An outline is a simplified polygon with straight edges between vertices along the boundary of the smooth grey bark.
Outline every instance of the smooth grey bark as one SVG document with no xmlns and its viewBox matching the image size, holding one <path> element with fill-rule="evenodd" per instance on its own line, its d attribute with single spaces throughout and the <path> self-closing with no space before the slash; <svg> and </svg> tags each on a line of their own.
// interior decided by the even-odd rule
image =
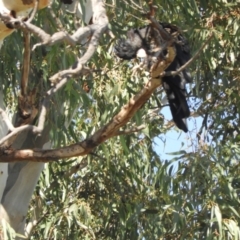
<svg viewBox="0 0 240 240">
<path fill-rule="evenodd" d="M 34 190 L 40 175 L 40 174 L 44 167 L 44 163 L 28 162 L 14 163 L 8 163 L 8 175 L 6 179 L 6 182 L 1 201 L 0 214 L 0 220 L 3 218 L 7 220 L 10 224 L 13 229 L 18 233 L 24 234 L 25 222 L 29 204 Z M 37 137 L 31 133 L 24 134 L 27 136 L 21 136 L 25 133 L 18 135 L 20 136 L 16 139 L 14 147 L 19 149 L 44 148 L 49 148 L 49 129 L 45 128 L 45 129 L 41 137 Z M 23 141 L 21 140 L 26 139 Z"/>
</svg>

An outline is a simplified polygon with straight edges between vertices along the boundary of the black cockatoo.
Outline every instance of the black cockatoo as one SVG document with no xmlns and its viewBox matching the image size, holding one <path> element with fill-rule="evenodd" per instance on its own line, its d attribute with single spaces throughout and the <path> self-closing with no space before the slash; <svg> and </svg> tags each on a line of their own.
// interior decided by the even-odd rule
<svg viewBox="0 0 240 240">
<path fill-rule="evenodd" d="M 186 98 L 186 83 L 191 82 L 191 76 L 188 70 L 184 69 L 179 75 L 173 76 L 164 76 L 162 79 L 163 87 L 165 89 L 173 119 L 177 127 L 185 132 L 189 131 L 188 130 L 185 119 L 189 117 L 190 113 Z M 153 45 L 154 40 L 154 36 L 153 32 L 155 31 L 151 25 L 149 25 L 144 27 L 136 29 L 132 29 L 127 32 L 127 39 L 119 39 L 116 44 L 114 49 L 117 56 L 123 59 L 128 60 L 132 59 L 137 57 L 139 50 L 144 50 L 149 60 L 150 61 L 155 58 L 152 58 L 156 52 L 154 48 L 164 47 L 162 46 L 157 46 L 155 41 Z M 176 55 L 173 61 L 167 68 L 165 71 L 175 71 L 187 62 L 191 57 L 190 50 L 187 39 L 182 36 L 179 32 L 178 28 L 172 24 L 166 23 L 160 23 L 167 35 L 176 33 L 176 38 L 174 42 L 176 50 Z M 150 67 L 152 62 L 147 62 Z M 166 51 L 163 51 L 163 55 L 167 53 Z"/>
</svg>

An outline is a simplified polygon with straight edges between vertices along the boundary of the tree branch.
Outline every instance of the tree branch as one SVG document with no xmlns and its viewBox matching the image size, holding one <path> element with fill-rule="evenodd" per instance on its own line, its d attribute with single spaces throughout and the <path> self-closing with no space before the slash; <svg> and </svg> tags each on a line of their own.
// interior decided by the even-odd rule
<svg viewBox="0 0 240 240">
<path fill-rule="evenodd" d="M 42 103 L 37 127 L 29 125 L 22 127 L 15 128 L 11 127 L 12 132 L 5 137 L 0 141 L 0 148 L 8 149 L 12 142 L 12 141 L 20 132 L 30 130 L 37 134 L 43 132 L 46 117 L 49 106 L 50 101 L 53 95 L 66 84 L 68 79 L 67 77 L 71 77 L 85 71 L 90 72 L 84 65 L 87 61 L 88 62 L 96 50 L 99 40 L 102 34 L 107 28 L 108 20 L 104 6 L 102 2 L 103 1 L 93 0 L 93 7 L 94 5 L 93 14 L 93 25 L 83 28 L 79 28 L 72 36 L 72 38 L 67 34 L 63 32 L 54 33 L 52 37 L 46 33 L 40 28 L 34 25 L 29 22 L 25 22 L 20 19 L 15 19 L 8 15 L 0 15 L 0 19 L 1 18 L 6 22 L 15 23 L 15 26 L 21 28 L 24 32 L 28 31 L 36 35 L 45 43 L 49 43 L 52 45 L 58 41 L 71 39 L 70 43 L 78 44 L 83 38 L 92 36 L 88 47 L 85 53 L 70 69 L 64 70 L 56 74 L 49 79 L 56 84 L 47 93 Z M 23 93 L 26 93 L 27 80 L 27 76 L 29 71 L 29 67 L 30 61 L 25 60 L 24 65 L 22 81 L 21 88 Z M 27 51 L 29 45 L 27 42 L 25 45 L 25 53 L 28 54 L 26 60 L 30 56 L 30 52 Z"/>
<path fill-rule="evenodd" d="M 146 128 L 146 125 L 142 124 L 142 125 L 129 129 L 128 129 L 121 131 L 120 130 L 117 132 L 116 132 L 115 136 L 125 135 L 135 133 L 140 131 L 145 128 Z"/>
<path fill-rule="evenodd" d="M 0 162 L 23 161 L 48 162 L 55 161 L 65 158 L 70 158 L 76 156 L 82 156 L 87 154 L 93 151 L 93 149 L 110 138 L 111 138 L 119 134 L 119 129 L 127 123 L 132 117 L 142 106 L 151 96 L 155 89 L 161 85 L 161 80 L 157 78 L 152 78 L 144 87 L 138 94 L 131 98 L 127 104 L 123 106 L 119 113 L 113 117 L 111 121 L 96 132 L 92 136 L 85 140 L 79 143 L 72 144 L 72 145 L 53 150 L 31 149 L 20 150 L 8 149 L 1 149 L 0 156 Z M 175 56 L 175 47 L 168 47 L 168 54 L 162 63 L 158 63 L 158 68 L 160 68 L 155 71 L 164 71 L 167 67 L 169 62 L 173 60 Z M 48 91 L 49 95 L 45 99 L 45 103 L 47 106 L 48 102 L 51 97 L 51 94 L 54 94 L 54 88 L 52 88 L 51 91 Z M 43 108 L 41 113 L 44 120 L 47 108 L 43 103 Z M 63 80 L 56 85 L 63 84 Z M 39 119 L 39 123 L 41 126 L 41 116 Z"/>
<path fill-rule="evenodd" d="M 39 0 L 35 0 L 34 5 L 34 7 L 29 18 L 28 18 L 27 22 L 32 22 L 32 21 L 34 18 L 37 12 L 39 4 Z"/>
<path fill-rule="evenodd" d="M 22 96 L 26 96 L 27 94 L 27 90 L 29 74 L 30 64 L 30 33 L 25 31 L 24 30 L 23 36 L 24 34 L 24 48 L 23 65 L 22 71 L 21 84 L 21 94 Z"/>
</svg>

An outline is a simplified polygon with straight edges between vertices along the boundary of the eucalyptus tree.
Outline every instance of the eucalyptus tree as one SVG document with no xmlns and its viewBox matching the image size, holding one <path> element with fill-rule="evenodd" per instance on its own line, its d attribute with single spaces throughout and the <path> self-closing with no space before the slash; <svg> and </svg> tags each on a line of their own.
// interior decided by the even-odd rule
<svg viewBox="0 0 240 240">
<path fill-rule="evenodd" d="M 192 57 L 188 64 L 193 80 L 188 87 L 188 102 L 191 109 L 191 117 L 189 121 L 189 133 L 185 134 L 177 130 L 161 111 L 167 107 L 160 79 L 157 80 L 135 60 L 121 61 L 114 53 L 115 40 L 125 36 L 128 29 L 137 28 L 149 24 L 149 4 L 145 1 L 130 0 L 116 1 L 106 0 L 105 5 L 99 0 L 83 1 L 62 1 L 54 1 L 49 7 L 38 11 L 37 3 L 23 13 L 16 14 L 17 18 L 1 10 L 0 37 L 7 25 L 16 30 L 4 39 L 0 52 L 0 80 L 1 84 L 0 105 L 0 155 L 1 237 L 7 239 L 26 237 L 33 239 L 239 239 L 239 141 L 239 37 L 240 2 L 236 1 L 155 1 L 155 14 L 150 16 L 150 20 L 170 23 L 177 26 L 188 40 L 191 47 Z M 175 148 L 167 160 L 159 154 L 165 150 L 157 146 L 162 140 L 168 146 L 166 135 L 175 130 L 184 141 L 180 150 Z M 166 67 L 163 62 L 159 75 L 163 74 Z M 163 60 L 173 60 L 170 55 Z M 19 15 L 29 16 L 28 20 Z M 2 0 L 0 6 L 5 6 Z"/>
</svg>

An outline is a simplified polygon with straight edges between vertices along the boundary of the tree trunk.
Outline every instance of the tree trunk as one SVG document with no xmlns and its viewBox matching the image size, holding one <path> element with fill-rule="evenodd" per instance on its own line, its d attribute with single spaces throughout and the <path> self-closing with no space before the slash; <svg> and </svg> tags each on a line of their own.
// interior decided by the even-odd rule
<svg viewBox="0 0 240 240">
<path fill-rule="evenodd" d="M 39 178 L 40 174 L 44 167 L 44 163 L 28 162 L 22 162 L 20 163 L 17 162 L 13 163 L 0 163 L 0 196 L 1 200 L 0 211 L 0 216 L 1 222 L 4 218 L 17 233 L 24 234 L 24 230 L 25 222 L 29 204 L 35 187 Z M 46 127 L 43 133 L 40 137 L 28 132 L 24 132 L 19 135 L 15 142 L 13 147 L 19 149 L 46 148 L 50 148 L 49 137 L 49 129 Z M 5 123 L 0 119 L 0 138 L 6 135 L 8 131 Z M 4 107 L 2 96 L 0 102 L 0 107 Z M 0 96 L 4 95 L 1 92 Z"/>
</svg>

